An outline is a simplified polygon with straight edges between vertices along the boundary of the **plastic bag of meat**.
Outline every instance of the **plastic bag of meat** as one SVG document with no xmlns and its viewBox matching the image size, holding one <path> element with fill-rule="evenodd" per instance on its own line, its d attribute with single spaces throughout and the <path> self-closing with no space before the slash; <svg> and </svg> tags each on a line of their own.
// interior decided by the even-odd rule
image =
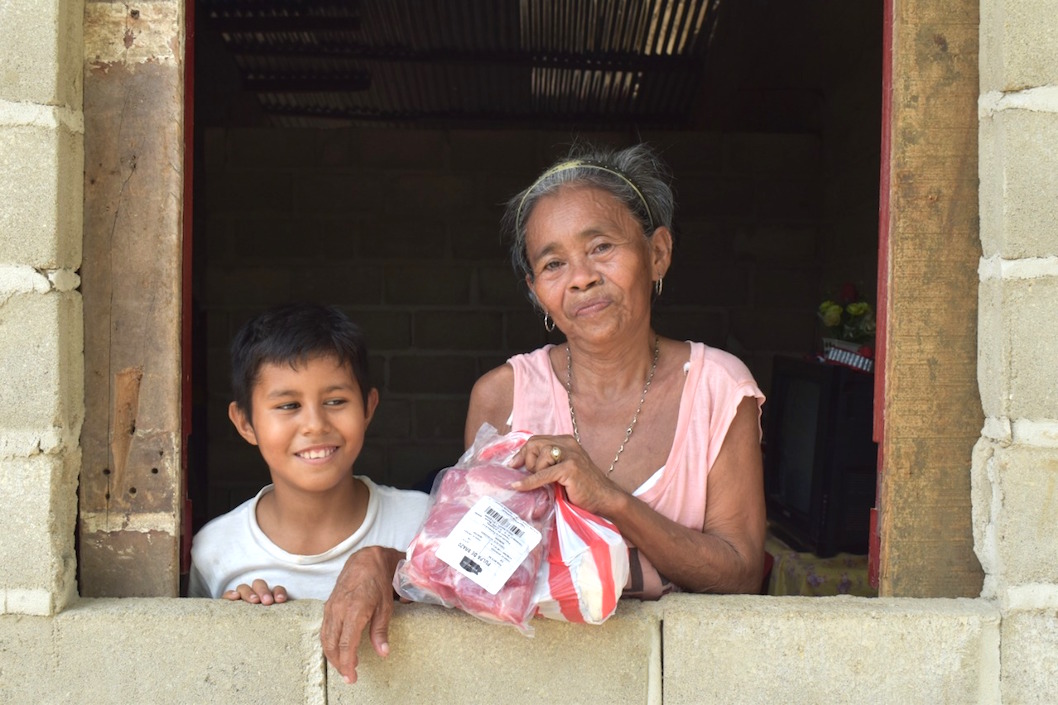
<svg viewBox="0 0 1058 705">
<path fill-rule="evenodd" d="M 511 483 L 526 476 L 526 472 L 507 465 L 531 434 L 516 432 L 500 436 L 493 427 L 484 424 L 475 441 L 454 467 L 441 471 L 431 491 L 431 505 L 421 529 L 413 540 L 393 579 L 398 594 L 410 600 L 456 607 L 485 621 L 512 625 L 531 636 L 530 620 L 535 612 L 534 587 L 550 541 L 555 494 L 551 486 L 525 492 L 510 489 Z"/>
<path fill-rule="evenodd" d="M 601 624 L 613 614 L 629 575 L 628 546 L 615 526 L 607 520 L 570 503 L 563 488 L 559 487 L 556 496 L 555 527 L 552 532 L 547 561 L 541 567 L 534 595 L 539 615 L 552 619 L 578 623 Z"/>
</svg>

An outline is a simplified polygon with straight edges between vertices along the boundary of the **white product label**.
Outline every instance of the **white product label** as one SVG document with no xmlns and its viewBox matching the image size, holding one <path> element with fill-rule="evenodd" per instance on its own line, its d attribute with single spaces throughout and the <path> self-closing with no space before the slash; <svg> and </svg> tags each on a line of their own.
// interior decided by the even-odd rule
<svg viewBox="0 0 1058 705">
<path fill-rule="evenodd" d="M 514 512 L 491 497 L 482 497 L 460 520 L 448 537 L 443 540 L 437 550 L 436 556 L 494 596 L 529 554 L 542 541 L 540 532 L 522 519 Z"/>
</svg>

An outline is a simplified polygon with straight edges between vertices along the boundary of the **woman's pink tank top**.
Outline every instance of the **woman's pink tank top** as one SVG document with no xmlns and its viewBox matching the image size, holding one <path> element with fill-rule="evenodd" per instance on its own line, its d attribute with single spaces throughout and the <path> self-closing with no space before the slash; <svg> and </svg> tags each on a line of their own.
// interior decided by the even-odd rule
<svg viewBox="0 0 1058 705">
<path fill-rule="evenodd" d="M 656 511 L 684 526 L 701 531 L 705 517 L 707 477 L 741 401 L 748 396 L 756 397 L 759 409 L 764 397 L 746 366 L 735 355 L 691 341 L 689 358 L 684 367 L 686 375 L 673 443 L 664 467 L 634 494 Z M 514 398 L 511 419 L 511 429 L 551 435 L 573 434 L 565 387 L 552 370 L 548 353 L 549 345 L 532 352 L 510 358 L 508 362 L 514 369 Z M 623 595 L 653 600 L 677 587 L 658 573 L 635 548 L 631 546 L 632 574 Z"/>
</svg>

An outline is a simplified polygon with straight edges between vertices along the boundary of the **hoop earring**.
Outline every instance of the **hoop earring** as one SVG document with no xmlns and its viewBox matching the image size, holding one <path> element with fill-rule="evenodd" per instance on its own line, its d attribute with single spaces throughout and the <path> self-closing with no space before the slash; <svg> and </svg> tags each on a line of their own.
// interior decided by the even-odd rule
<svg viewBox="0 0 1058 705">
<path fill-rule="evenodd" d="M 544 321 L 544 325 L 545 331 L 550 332 L 554 331 L 555 327 L 555 321 L 549 317 L 549 313 L 545 312 Z"/>
<path fill-rule="evenodd" d="M 656 281 L 654 286 L 656 297 L 660 297 L 662 293 L 663 289 L 663 277 L 659 277 Z"/>
</svg>

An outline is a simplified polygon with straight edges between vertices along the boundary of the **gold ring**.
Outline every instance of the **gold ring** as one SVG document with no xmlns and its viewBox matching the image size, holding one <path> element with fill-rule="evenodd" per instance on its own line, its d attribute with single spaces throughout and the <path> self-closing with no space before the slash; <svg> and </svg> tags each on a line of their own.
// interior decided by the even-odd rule
<svg viewBox="0 0 1058 705">
<path fill-rule="evenodd" d="M 555 463 L 561 462 L 562 456 L 562 448 L 554 444 L 550 449 L 550 455 Z"/>
</svg>

